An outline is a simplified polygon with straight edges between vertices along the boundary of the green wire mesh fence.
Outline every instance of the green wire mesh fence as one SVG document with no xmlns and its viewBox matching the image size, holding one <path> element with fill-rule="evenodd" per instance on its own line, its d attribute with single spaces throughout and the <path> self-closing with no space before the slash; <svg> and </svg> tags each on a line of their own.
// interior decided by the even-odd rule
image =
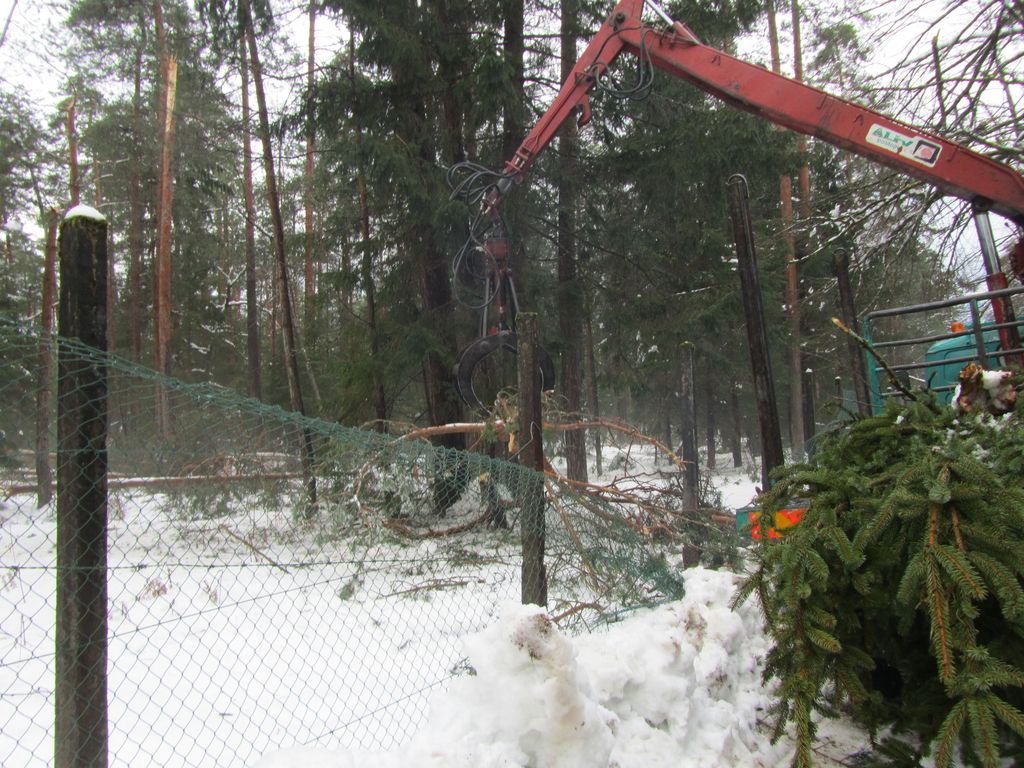
<svg viewBox="0 0 1024 768">
<path fill-rule="evenodd" d="M 106 578 L 108 747 L 109 765 L 245 766 L 275 747 L 305 744 L 386 749 L 406 741 L 423 722 L 430 695 L 466 669 L 459 638 L 488 624 L 504 601 L 520 599 L 519 523 L 525 498 L 544 485 L 549 611 L 585 627 L 604 611 L 654 602 L 680 594 L 680 583 L 662 552 L 678 550 L 676 532 L 653 524 L 637 506 L 578 492 L 508 461 L 434 447 L 427 443 L 296 416 L 215 386 L 186 384 L 63 339 L 61 353 L 107 372 Z M 56 678 L 57 528 L 55 502 L 46 498 L 56 436 L 56 368 L 52 362 L 57 340 L 24 325 L 0 319 L 0 766 L 53 765 Z M 154 416 L 161 396 L 170 404 L 170 419 L 161 428 Z"/>
</svg>

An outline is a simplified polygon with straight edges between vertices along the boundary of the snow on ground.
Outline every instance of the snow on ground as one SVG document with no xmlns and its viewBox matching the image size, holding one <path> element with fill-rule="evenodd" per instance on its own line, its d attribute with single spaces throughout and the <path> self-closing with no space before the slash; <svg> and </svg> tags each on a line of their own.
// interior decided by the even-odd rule
<svg viewBox="0 0 1024 768">
<path fill-rule="evenodd" d="M 684 573 L 686 591 L 683 600 L 640 611 L 590 634 L 573 638 L 560 631 L 538 607 L 508 603 L 494 624 L 463 639 L 472 674 L 457 678 L 449 688 L 434 695 L 428 721 L 406 746 L 386 752 L 343 751 L 298 747 L 268 754 L 252 768 L 403 768 L 410 765 L 440 768 L 659 768 L 745 768 L 788 765 L 794 749 L 787 738 L 772 746 L 764 719 L 772 698 L 761 682 L 762 665 L 770 643 L 763 631 L 757 607 L 751 601 L 734 611 L 729 606 L 740 575 L 694 567 Z M 846 758 L 866 747 L 867 736 L 845 722 L 824 722 L 820 724 L 818 759 L 822 768 L 843 765 Z M 756 495 L 757 468 L 735 468 L 722 456 L 713 481 L 725 507 L 733 510 L 751 504 Z"/>
<path fill-rule="evenodd" d="M 359 553 L 343 541 L 314 542 L 291 536 L 290 510 L 251 505 L 226 517 L 193 519 L 142 492 L 119 495 L 110 527 L 110 766 L 158 765 L 335 768 L 339 766 L 567 766 L 772 766 L 786 763 L 790 745 L 770 745 L 760 723 L 770 699 L 759 678 L 767 643 L 754 605 L 728 609 L 737 576 L 724 571 L 688 570 L 684 600 L 627 614 L 583 636 L 569 636 L 536 609 L 506 602 L 518 595 L 515 542 L 490 531 L 459 539 L 467 554 L 461 567 L 439 556 L 432 541 Z M 0 581 L 0 765 L 46 766 L 52 757 L 54 512 L 19 496 L 0 505 L 0 550 L 6 570 Z M 753 500 L 755 471 L 735 469 L 721 456 L 715 482 L 727 507 L 736 508 Z M 856 751 L 864 739 L 853 729 L 832 725 L 822 730 L 838 760 Z M 639 450 L 624 458 L 608 450 L 605 474 L 651 469 L 652 457 Z"/>
<path fill-rule="evenodd" d="M 459 638 L 486 626 L 495 607 L 519 591 L 511 544 L 506 563 L 493 540 L 488 563 L 471 563 L 463 572 L 439 555 L 437 542 L 425 541 L 406 546 L 350 550 L 345 542 L 290 541 L 274 532 L 291 528 L 290 510 L 255 509 L 226 518 L 185 520 L 157 496 L 136 492 L 118 495 L 118 513 L 111 522 L 109 554 L 109 704 L 111 768 L 146 765 L 240 768 L 282 744 L 307 743 L 394 746 L 410 739 L 427 708 L 431 692 L 445 687 L 464 656 Z M 17 496 L 0 505 L 0 677 L 0 766 L 35 768 L 52 764 L 54 688 L 55 526 L 52 506 L 38 510 L 30 496 Z M 259 542 L 259 550 L 278 566 L 256 556 L 241 539 Z"/>
<path fill-rule="evenodd" d="M 770 745 L 759 723 L 771 699 L 760 682 L 761 660 L 768 647 L 754 606 L 747 605 L 734 612 L 727 607 L 737 580 L 732 573 L 694 568 L 685 572 L 686 598 L 657 608 L 640 611 L 602 632 L 576 638 L 566 637 L 538 607 L 508 604 L 495 624 L 465 640 L 465 646 L 474 674 L 457 679 L 448 691 L 436 696 L 428 723 L 406 747 L 384 754 L 285 749 L 258 762 L 258 768 L 297 768 L 315 765 L 324 768 L 396 768 L 406 766 L 485 768 L 503 766 L 557 766 L 561 768 L 633 768 L 727 766 L 777 766 L 787 761 L 792 748 L 787 744 Z"/>
</svg>

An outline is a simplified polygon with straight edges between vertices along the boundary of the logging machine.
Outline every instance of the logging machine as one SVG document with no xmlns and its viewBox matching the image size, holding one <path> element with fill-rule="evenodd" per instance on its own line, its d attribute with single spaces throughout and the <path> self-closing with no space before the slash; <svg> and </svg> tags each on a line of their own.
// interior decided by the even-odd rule
<svg viewBox="0 0 1024 768">
<path fill-rule="evenodd" d="M 612 10 L 575 65 L 556 98 L 499 173 L 466 162 L 452 168 L 448 177 L 454 194 L 479 207 L 467 243 L 452 262 L 456 277 L 463 283 L 485 284 L 483 300 L 474 306 L 481 312 L 480 337 L 461 353 L 455 374 L 461 396 L 471 405 L 481 406 L 472 385 L 475 367 L 498 349 L 515 352 L 515 316 L 519 304 L 508 264 L 508 240 L 500 214 L 501 203 L 514 186 L 524 180 L 530 168 L 568 119 L 574 118 L 580 128 L 592 119 L 589 94 L 596 88 L 624 98 L 637 98 L 646 92 L 655 67 L 678 77 L 724 102 L 792 130 L 815 137 L 930 184 L 942 192 L 970 202 L 980 242 L 989 292 L 1000 292 L 1007 288 L 988 215 L 994 211 L 1024 228 L 1024 177 L 1013 169 L 948 140 L 742 60 L 704 44 L 684 23 L 674 20 L 656 3 L 649 0 L 621 0 Z M 991 303 L 1002 349 L 1020 348 L 1012 307 L 997 294 Z M 613 64 L 624 53 L 638 58 L 639 80 L 633 88 L 621 89 L 609 72 Z M 1018 279 L 1024 282 L 1024 238 L 1014 246 L 1010 256 Z M 544 389 L 554 386 L 554 368 L 545 352 L 539 358 Z M 662 21 L 651 27 L 641 19 L 647 5 Z"/>
</svg>

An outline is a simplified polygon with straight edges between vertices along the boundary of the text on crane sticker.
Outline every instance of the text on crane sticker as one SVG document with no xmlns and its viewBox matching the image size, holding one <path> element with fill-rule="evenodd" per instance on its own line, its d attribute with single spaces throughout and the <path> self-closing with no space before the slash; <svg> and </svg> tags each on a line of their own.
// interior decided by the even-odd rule
<svg viewBox="0 0 1024 768">
<path fill-rule="evenodd" d="M 937 163 L 941 150 L 941 146 L 934 142 L 917 136 L 907 135 L 878 124 L 873 124 L 869 130 L 866 137 L 867 142 L 920 163 L 931 168 Z"/>
</svg>

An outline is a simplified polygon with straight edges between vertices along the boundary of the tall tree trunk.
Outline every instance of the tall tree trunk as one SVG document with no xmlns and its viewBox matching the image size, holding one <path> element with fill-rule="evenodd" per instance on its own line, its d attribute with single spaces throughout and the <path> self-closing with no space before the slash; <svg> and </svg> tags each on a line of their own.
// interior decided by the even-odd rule
<svg viewBox="0 0 1024 768">
<path fill-rule="evenodd" d="M 133 157 L 130 162 L 128 193 L 130 218 L 128 228 L 128 315 L 130 356 L 133 361 L 142 363 L 142 275 L 144 209 L 141 186 L 140 159 Z M 137 143 L 142 143 L 142 46 L 138 45 L 135 51 L 133 78 L 132 115 L 134 138 Z M 140 18 L 139 23 L 140 32 L 144 35 L 146 23 Z"/>
<path fill-rule="evenodd" d="M 802 160 L 798 175 L 799 209 L 804 237 L 806 238 L 811 210 L 810 174 L 808 156 L 808 138 L 803 134 L 797 134 L 797 152 Z M 799 82 L 804 82 L 804 73 L 802 59 L 801 16 L 799 0 L 791 0 L 794 55 L 794 79 Z M 806 253 L 806 242 L 803 242 L 803 249 Z"/>
<path fill-rule="evenodd" d="M 444 120 L 443 150 L 445 159 L 452 164 L 466 160 L 466 150 L 462 100 L 457 92 L 457 85 L 465 74 L 460 65 L 462 54 L 461 50 L 453 57 L 451 44 L 442 43 L 438 50 L 438 74 L 445 87 L 441 95 Z M 440 28 L 449 33 L 469 32 L 465 20 L 460 16 L 453 18 L 450 12 L 453 4 L 448 0 L 436 0 L 433 6 Z"/>
<path fill-rule="evenodd" d="M 256 95 L 268 199 L 271 213 L 281 309 L 282 335 L 284 346 L 285 367 L 292 410 L 300 414 L 305 414 L 299 375 L 294 323 L 290 296 L 284 235 L 284 227 L 276 178 L 268 114 L 259 56 L 250 7 L 247 0 L 241 0 L 241 8 Z M 312 435 L 309 428 L 302 428 L 300 451 L 304 478 L 307 488 L 307 514 L 313 514 L 317 503 L 317 486 L 312 464 Z"/>
<path fill-rule="evenodd" d="M 436 349 L 428 351 L 423 364 L 426 401 L 431 422 L 435 425 L 447 423 L 461 419 L 462 409 L 454 384 L 451 361 L 437 349 L 454 350 L 456 346 L 455 334 L 449 319 L 452 306 L 452 293 L 449 279 L 448 258 L 435 238 L 431 217 L 421 212 L 415 214 L 409 230 L 408 244 L 417 255 L 416 262 L 420 292 L 425 314 L 438 343 Z M 430 169 L 436 165 L 437 160 L 427 125 L 427 107 L 424 94 L 416 91 L 417 74 L 399 69 L 396 73 L 396 86 L 410 89 L 410 97 L 399 125 L 400 137 L 408 146 L 414 147 L 421 169 Z M 442 101 L 445 134 L 442 138 L 449 154 L 445 160 L 454 161 L 464 155 L 461 116 L 461 111 L 454 97 L 457 73 L 446 68 L 442 81 L 443 86 Z M 455 448 L 464 448 L 463 435 L 441 436 L 436 443 Z M 429 6 L 439 19 L 447 17 L 446 0 L 433 0 Z M 446 28 L 457 37 L 463 22 L 459 20 L 450 21 Z M 451 63 L 444 61 L 446 67 Z"/>
<path fill-rule="evenodd" d="M 358 161 L 357 176 L 357 187 L 359 203 L 360 234 L 362 242 L 361 279 L 366 299 L 366 319 L 370 340 L 370 353 L 375 362 L 379 355 L 379 336 L 377 318 L 375 278 L 373 272 L 373 258 L 370 246 L 371 228 L 371 219 L 368 196 L 362 157 L 363 147 L 363 132 L 361 124 L 356 130 L 356 140 Z M 383 432 L 387 430 L 388 410 L 385 388 L 375 364 L 372 368 L 372 388 L 377 430 Z M 356 60 L 355 35 L 350 33 L 349 42 L 349 82 L 354 85 L 356 72 L 355 67 Z"/>
<path fill-rule="evenodd" d="M 81 201 L 81 185 L 78 154 L 78 140 L 76 126 L 76 107 L 77 97 L 73 94 L 66 108 L 66 128 L 69 156 L 69 187 L 72 206 L 77 206 Z"/>
<path fill-rule="evenodd" d="M 61 217 L 56 209 L 50 209 L 47 216 L 41 308 L 41 320 L 42 332 L 39 343 L 38 362 L 38 382 L 36 392 L 36 446 L 35 459 L 37 490 L 37 503 L 40 508 L 49 503 L 53 495 L 53 473 L 49 462 L 50 446 L 50 421 L 52 388 L 51 375 L 53 364 L 53 343 L 54 309 L 56 293 L 57 228 Z"/>
<path fill-rule="evenodd" d="M 798 177 L 800 236 L 795 245 L 796 263 L 800 263 L 807 257 L 809 250 L 808 240 L 811 230 L 810 222 L 811 214 L 811 186 L 808 153 L 808 139 L 804 134 L 797 134 L 797 152 L 802 160 L 798 173 Z M 790 364 L 799 366 L 801 382 L 800 401 L 802 436 L 813 435 L 814 429 L 813 421 L 808 424 L 808 413 L 813 413 L 813 393 L 808 390 L 804 381 L 804 373 L 809 359 L 801 344 L 797 353 L 798 359 Z M 791 0 L 794 55 L 794 78 L 801 83 L 804 78 L 802 59 L 801 20 L 799 0 Z M 790 321 L 796 325 L 795 331 L 800 339 L 804 338 L 803 315 L 799 305 L 801 300 L 798 275 L 793 275 L 796 282 L 796 319 Z M 802 456 L 806 439 L 801 441 L 800 451 L 794 450 L 794 455 L 798 458 Z"/>
<path fill-rule="evenodd" d="M 558 316 L 563 343 L 561 381 L 561 388 L 571 420 L 581 411 L 582 391 L 581 358 L 581 337 L 582 297 L 577 276 L 577 248 L 575 232 L 575 213 L 577 190 L 574 181 L 577 171 L 576 125 L 571 119 L 563 124 L 559 134 L 560 168 L 558 182 L 557 238 L 558 242 Z M 561 77 L 563 82 L 569 78 L 576 61 L 576 44 L 579 10 L 577 0 L 561 0 Z M 572 480 L 587 481 L 587 471 L 584 430 L 570 430 L 564 436 L 567 465 L 567 476 Z"/>
<path fill-rule="evenodd" d="M 706 415 L 705 428 L 705 441 L 707 453 L 706 465 L 708 469 L 715 469 L 717 461 L 716 457 L 717 449 L 716 441 L 717 431 L 717 395 L 718 389 L 713 362 L 709 355 L 705 360 L 705 411 Z"/>
<path fill-rule="evenodd" d="M 788 352 L 790 393 L 789 420 L 790 441 L 794 459 L 802 459 L 803 431 L 802 360 L 801 347 L 798 264 L 795 243 L 792 189 L 792 179 L 787 175 L 782 175 L 779 182 L 780 207 L 783 225 L 786 270 L 785 309 L 789 324 L 790 335 Z M 774 0 L 769 0 L 768 7 L 769 33 L 772 68 L 775 73 L 781 73 L 778 32 Z"/>
<path fill-rule="evenodd" d="M 503 106 L 502 161 L 510 161 L 524 136 L 524 111 L 525 61 L 524 0 L 504 0 L 503 15 L 504 27 L 503 54 L 510 76 L 510 88 L 507 100 Z"/>
<path fill-rule="evenodd" d="M 315 57 L 315 25 L 317 4 L 316 0 L 309 1 L 308 16 L 307 85 L 308 112 L 306 122 L 304 184 L 304 277 L 305 337 L 308 346 L 315 337 L 316 316 L 315 309 L 316 280 L 314 259 L 315 247 L 314 212 L 313 204 L 314 174 L 315 133 L 312 111 L 312 97 L 314 85 Z"/>
<path fill-rule="evenodd" d="M 600 419 L 600 408 L 595 349 L 592 318 L 593 317 L 592 300 L 585 314 L 584 326 L 586 338 L 586 344 L 588 363 L 587 367 L 588 381 L 588 409 L 592 418 L 596 420 Z M 602 437 L 600 429 L 593 429 L 592 435 L 595 452 L 595 469 L 596 473 L 599 477 L 603 472 Z"/>
<path fill-rule="evenodd" d="M 163 60 L 165 100 L 163 108 L 164 121 L 162 132 L 159 190 L 159 212 L 157 250 L 155 326 L 155 367 L 161 374 L 170 375 L 170 362 L 169 351 L 171 332 L 171 319 L 172 243 L 171 239 L 173 192 L 173 172 L 175 121 L 174 117 L 177 77 L 177 58 L 168 54 Z M 157 385 L 157 420 L 161 434 L 166 435 L 170 432 L 170 416 L 169 393 L 166 387 Z"/>
<path fill-rule="evenodd" d="M 115 309 L 117 298 L 115 262 L 112 232 L 108 227 L 107 260 L 106 313 L 107 318 L 106 329 L 106 335 L 107 349 L 113 351 L 115 347 L 114 343 L 115 335 Z M 104 204 L 102 178 L 103 178 L 101 161 L 93 157 L 92 168 L 95 206 L 97 210 L 102 211 Z"/>
<path fill-rule="evenodd" d="M 256 215 L 253 182 L 251 139 L 251 116 L 249 100 L 249 73 L 247 47 L 244 39 L 240 45 L 240 70 L 242 83 L 241 96 L 243 124 L 243 190 L 245 213 L 245 279 L 247 356 L 249 395 L 257 399 L 262 399 L 259 321 L 259 309 L 256 292 L 256 248 L 255 237 Z"/>
<path fill-rule="evenodd" d="M 695 510 L 699 503 L 699 457 L 697 451 L 697 432 L 695 398 L 695 376 L 692 344 L 683 344 L 679 378 L 679 387 L 681 404 L 680 419 L 680 434 L 681 438 L 679 454 L 685 463 L 684 476 L 684 509 Z"/>
<path fill-rule="evenodd" d="M 736 380 L 732 377 L 729 384 L 729 408 L 732 419 L 732 426 L 730 438 L 730 449 L 734 468 L 742 468 L 742 415 L 739 409 L 738 396 L 737 397 L 738 386 Z"/>
</svg>

